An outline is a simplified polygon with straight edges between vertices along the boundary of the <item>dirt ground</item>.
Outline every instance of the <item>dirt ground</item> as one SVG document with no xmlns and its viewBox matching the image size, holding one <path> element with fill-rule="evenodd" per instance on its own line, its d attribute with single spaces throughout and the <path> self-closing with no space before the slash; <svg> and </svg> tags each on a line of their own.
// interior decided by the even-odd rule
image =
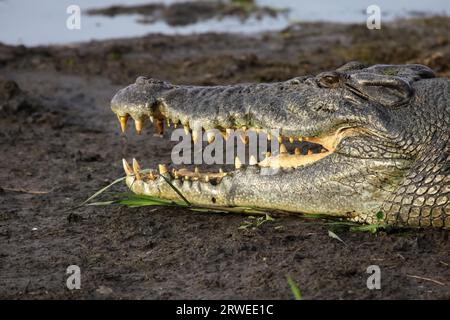
<svg viewBox="0 0 450 320">
<path fill-rule="evenodd" d="M 138 75 L 146 75 L 180 84 L 219 84 L 239 82 L 275 81 L 334 68 L 350 60 L 359 60 L 366 63 L 424 63 L 435 69 L 442 76 L 450 76 L 450 18 L 436 17 L 406 20 L 383 25 L 382 30 L 369 30 L 363 25 L 313 23 L 295 25 L 283 31 L 251 36 L 216 34 L 181 36 L 152 35 L 141 38 L 88 43 L 76 45 L 28 48 L 0 45 L 0 298 L 27 299 L 62 298 L 211 299 L 251 298 L 262 299 L 289 299 L 293 297 L 286 280 L 288 275 L 297 283 L 305 299 L 450 299 L 450 232 L 442 230 L 405 230 L 373 234 L 347 231 L 337 232 L 345 244 L 329 236 L 327 221 L 311 220 L 296 216 L 280 217 L 255 229 L 238 229 L 248 217 L 237 214 L 200 213 L 176 208 L 147 208 L 131 209 L 117 206 L 70 209 L 107 184 L 122 175 L 121 158 L 137 158 L 148 168 L 169 160 L 170 148 L 166 140 L 153 137 L 152 130 L 146 130 L 141 137 L 130 132 L 125 138 L 120 135 L 117 119 L 109 109 L 109 101 L 117 89 L 134 81 Z M 81 290 L 69 291 L 66 287 L 66 268 L 73 263 L 81 267 Z M 381 269 L 381 290 L 367 290 L 368 265 L 378 265 Z M 121 184 L 116 191 L 126 191 Z"/>
</svg>

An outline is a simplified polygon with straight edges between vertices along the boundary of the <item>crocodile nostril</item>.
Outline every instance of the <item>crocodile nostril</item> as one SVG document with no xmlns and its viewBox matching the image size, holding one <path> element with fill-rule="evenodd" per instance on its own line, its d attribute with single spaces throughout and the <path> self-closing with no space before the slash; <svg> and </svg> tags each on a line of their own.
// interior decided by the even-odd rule
<svg viewBox="0 0 450 320">
<path fill-rule="evenodd" d="M 214 197 L 211 198 L 212 203 L 216 203 L 216 198 Z"/>
</svg>

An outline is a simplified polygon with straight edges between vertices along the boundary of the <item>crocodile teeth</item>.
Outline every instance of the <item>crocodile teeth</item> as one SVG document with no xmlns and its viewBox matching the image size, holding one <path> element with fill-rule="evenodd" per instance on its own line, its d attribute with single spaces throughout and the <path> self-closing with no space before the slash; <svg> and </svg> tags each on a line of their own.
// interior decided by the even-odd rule
<svg viewBox="0 0 450 320">
<path fill-rule="evenodd" d="M 207 139 L 208 143 L 212 143 L 215 139 L 215 135 L 213 131 L 208 131 L 207 134 Z"/>
<path fill-rule="evenodd" d="M 141 134 L 143 125 L 143 121 L 139 119 L 138 119 L 136 120 L 135 121 L 135 126 L 136 132 L 139 136 Z"/>
<path fill-rule="evenodd" d="M 189 126 L 185 125 L 184 128 L 185 134 L 188 135 L 189 135 L 190 130 Z"/>
<path fill-rule="evenodd" d="M 224 137 L 226 141 L 232 134 L 232 129 L 226 129 L 226 133 Z"/>
<path fill-rule="evenodd" d="M 142 180 L 142 178 L 140 172 L 140 166 L 135 158 L 134 157 L 132 162 L 133 168 L 133 170 L 135 174 L 137 180 Z"/>
<path fill-rule="evenodd" d="M 253 155 L 251 155 L 249 161 L 249 165 L 250 165 L 252 166 L 257 164 L 257 160 L 255 156 Z"/>
<path fill-rule="evenodd" d="M 163 135 L 164 131 L 164 125 L 162 120 L 158 119 L 156 119 L 155 126 L 155 132 L 159 135 Z"/>
<path fill-rule="evenodd" d="M 193 131 L 192 129 L 192 139 L 194 143 L 194 144 L 198 141 L 199 137 L 199 131 L 194 129 Z"/>
<path fill-rule="evenodd" d="M 295 148 L 294 153 L 296 155 L 300 155 L 301 153 L 299 148 Z"/>
<path fill-rule="evenodd" d="M 126 129 L 127 122 L 129 118 L 129 116 L 127 115 L 123 116 L 118 116 L 118 118 L 119 120 L 122 133 L 125 133 Z"/>
<path fill-rule="evenodd" d="M 294 137 L 289 137 L 289 141 L 290 143 L 294 143 Z"/>
<path fill-rule="evenodd" d="M 280 144 L 280 148 L 279 152 L 282 153 L 287 153 L 287 150 L 285 145 L 284 144 Z"/>
<path fill-rule="evenodd" d="M 150 171 L 147 177 L 147 178 L 151 180 L 155 180 L 156 178 L 157 177 L 153 174 L 154 173 Z"/>
<path fill-rule="evenodd" d="M 149 118 L 152 124 L 153 122 L 154 124 L 154 117 L 153 116 L 149 116 Z"/>
<path fill-rule="evenodd" d="M 241 140 L 244 145 L 248 144 L 248 136 L 245 135 L 245 132 L 243 132 L 239 134 L 239 136 Z"/>
<path fill-rule="evenodd" d="M 125 159 L 122 159 L 123 167 L 124 170 L 127 176 L 129 176 L 133 174 L 133 171 Z"/>
<path fill-rule="evenodd" d="M 162 174 L 164 174 L 168 172 L 168 169 L 166 165 L 164 164 L 159 164 L 158 169 L 159 169 L 159 173 Z"/>
<path fill-rule="evenodd" d="M 236 169 L 240 169 L 242 167 L 242 163 L 239 158 L 240 157 L 235 157 L 235 167 Z"/>
</svg>

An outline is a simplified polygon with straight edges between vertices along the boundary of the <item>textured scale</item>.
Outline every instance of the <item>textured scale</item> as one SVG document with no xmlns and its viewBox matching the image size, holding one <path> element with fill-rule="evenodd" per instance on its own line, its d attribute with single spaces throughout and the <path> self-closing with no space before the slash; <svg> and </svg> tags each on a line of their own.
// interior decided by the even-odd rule
<svg viewBox="0 0 450 320">
<path fill-rule="evenodd" d="M 179 86 L 158 80 L 141 77 L 133 84 L 119 91 L 112 100 L 111 108 L 120 117 L 130 116 L 136 120 L 148 115 L 179 121 L 187 128 L 218 128 L 222 130 L 239 127 L 280 129 L 286 137 L 324 137 L 345 128 L 354 129 L 359 133 L 342 138 L 333 152 L 316 162 L 295 168 L 279 170 L 276 174 L 268 175 L 257 165 L 250 166 L 240 165 L 216 184 L 205 181 L 181 181 L 178 176 L 167 175 L 192 203 L 211 206 L 251 206 L 268 209 L 277 209 L 305 213 L 318 213 L 348 218 L 354 221 L 376 223 L 381 211 L 386 223 L 401 226 L 450 228 L 450 78 L 436 78 L 430 68 L 419 65 L 377 65 L 366 68 L 359 63 L 350 63 L 334 71 L 325 72 L 314 77 L 299 77 L 283 82 L 264 84 L 243 84 L 224 86 Z M 161 179 L 137 182 L 131 174 L 126 181 L 133 192 L 175 199 L 179 196 Z"/>
</svg>

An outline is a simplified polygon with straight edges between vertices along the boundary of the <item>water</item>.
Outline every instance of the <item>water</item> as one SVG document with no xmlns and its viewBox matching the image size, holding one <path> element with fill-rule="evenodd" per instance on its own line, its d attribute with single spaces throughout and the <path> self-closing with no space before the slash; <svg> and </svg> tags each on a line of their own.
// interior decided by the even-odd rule
<svg viewBox="0 0 450 320">
<path fill-rule="evenodd" d="M 365 23 L 367 17 L 365 13 L 366 7 L 375 2 L 382 10 L 382 22 L 399 17 L 405 17 L 414 12 L 420 12 L 450 15 L 450 5 L 449 0 L 431 0 L 427 1 L 415 0 L 376 0 L 352 0 L 343 2 L 328 0 L 321 1 L 299 0 L 258 0 L 258 4 L 290 9 L 288 17 L 284 16 L 273 18 L 268 17 L 261 20 L 250 19 L 243 23 L 235 18 L 228 18 L 221 20 L 213 19 L 182 27 L 172 27 L 163 22 L 158 22 L 151 24 L 142 24 L 135 22 L 139 16 L 133 15 L 119 16 L 112 18 L 107 17 L 82 15 L 81 20 L 81 30 L 70 30 L 66 28 L 66 20 L 68 16 L 65 9 L 72 4 L 80 5 L 81 11 L 92 8 L 105 7 L 115 4 L 138 4 L 156 2 L 172 3 L 177 0 L 55 0 L 0 0 L 0 42 L 11 44 L 22 44 L 30 46 L 46 44 L 60 44 L 93 40 L 140 36 L 152 33 L 177 34 L 184 34 L 210 32 L 241 32 L 248 33 L 275 30 L 279 30 L 287 26 L 290 22 L 307 21 L 325 21 Z"/>
</svg>

